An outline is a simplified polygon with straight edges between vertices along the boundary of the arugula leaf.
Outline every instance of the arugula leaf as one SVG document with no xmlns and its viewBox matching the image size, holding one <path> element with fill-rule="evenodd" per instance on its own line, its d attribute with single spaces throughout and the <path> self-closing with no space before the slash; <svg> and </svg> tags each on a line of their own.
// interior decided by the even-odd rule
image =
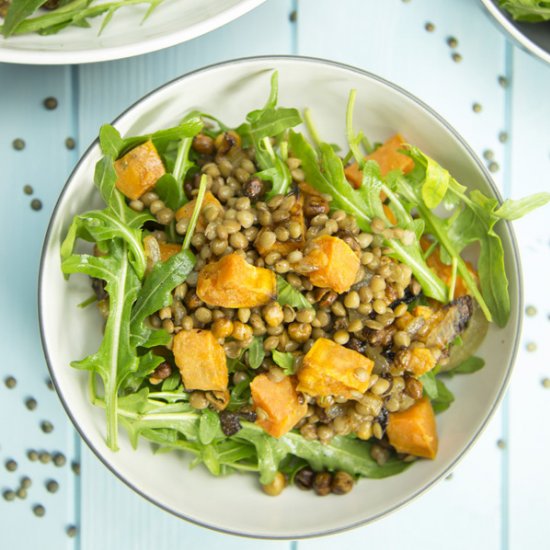
<svg viewBox="0 0 550 550">
<path fill-rule="evenodd" d="M 198 435 L 200 442 L 204 445 L 209 445 L 216 437 L 223 437 L 223 433 L 221 431 L 219 415 L 210 409 L 205 409 L 200 416 Z"/>
<path fill-rule="evenodd" d="M 485 366 L 485 361 L 481 358 L 473 356 L 467 359 L 460 364 L 454 368 L 444 372 L 443 374 L 447 376 L 451 377 L 457 374 L 468 374 L 476 372 L 481 369 Z"/>
<path fill-rule="evenodd" d="M 45 0 L 13 0 L 8 9 L 2 28 L 2 33 L 4 37 L 8 37 L 13 34 L 19 25 L 39 8 L 41 7 Z"/>
<path fill-rule="evenodd" d="M 543 192 L 531 195 L 518 200 L 507 199 L 499 208 L 494 211 L 495 215 L 502 219 L 505 219 L 510 221 L 518 219 L 524 216 L 533 210 L 547 204 L 550 200 L 550 193 Z"/>
<path fill-rule="evenodd" d="M 432 406 L 436 414 L 444 411 L 448 409 L 454 400 L 454 396 L 452 393 L 439 378 L 436 377 L 437 393 L 437 397 L 432 400 Z"/>
<path fill-rule="evenodd" d="M 151 335 L 152 329 L 144 324 L 145 320 L 151 315 L 162 308 L 172 304 L 172 290 L 184 281 L 192 270 L 196 261 L 194 255 L 188 250 L 184 250 L 165 261 L 157 263 L 146 277 L 133 305 L 130 319 L 132 343 L 134 347 L 142 345 Z"/>
<path fill-rule="evenodd" d="M 172 174 L 166 173 L 158 179 L 155 185 L 155 191 L 163 202 L 170 208 L 175 211 L 188 201 L 183 189 L 183 185 L 177 181 L 175 177 Z"/>
<path fill-rule="evenodd" d="M 429 371 L 418 378 L 422 382 L 424 394 L 428 396 L 432 400 L 437 399 L 439 394 L 438 393 L 438 389 L 436 377 L 433 371 Z"/>
<path fill-rule="evenodd" d="M 153 373 L 156 368 L 165 360 L 163 356 L 156 355 L 151 350 L 139 357 L 138 369 L 128 375 L 126 379 L 122 382 L 125 392 L 136 392 L 144 380 L 144 378 Z"/>
<path fill-rule="evenodd" d="M 550 2 L 547 0 L 499 0 L 500 7 L 508 11 L 515 20 L 536 23 L 550 20 Z"/>
<path fill-rule="evenodd" d="M 274 71 L 271 78 L 271 87 L 268 99 L 263 109 L 251 111 L 246 118 L 246 123 L 242 124 L 237 130 L 247 144 L 254 147 L 256 154 L 256 161 L 261 170 L 256 175 L 263 180 L 272 182 L 272 186 L 266 195 L 267 200 L 275 195 L 286 193 L 292 181 L 289 169 L 284 158 L 285 141 L 280 138 L 286 131 L 302 122 L 299 112 L 293 108 L 276 107 L 278 95 L 278 72 Z M 276 141 L 275 146 L 271 143 L 272 138 Z M 280 154 L 275 151 L 278 145 Z"/>
<path fill-rule="evenodd" d="M 280 352 L 276 350 L 272 350 L 272 358 L 276 365 L 278 365 L 283 371 L 285 375 L 289 376 L 295 374 L 295 359 L 291 352 Z"/>
<path fill-rule="evenodd" d="M 105 280 L 106 284 L 105 289 L 109 296 L 109 314 L 105 327 L 103 339 L 97 352 L 84 359 L 70 363 L 76 368 L 97 372 L 101 376 L 104 385 L 107 421 L 107 445 L 113 450 L 117 450 L 117 406 L 118 390 L 125 377 L 137 370 L 139 363 L 135 348 L 130 342 L 130 317 L 132 305 L 138 294 L 140 285 L 138 277 L 128 261 L 128 245 L 120 239 L 114 239 L 108 242 L 108 255 L 101 257 L 73 254 L 62 261 L 62 269 L 65 274 L 81 273 Z"/>
<path fill-rule="evenodd" d="M 256 336 L 252 340 L 247 353 L 248 364 L 250 368 L 255 370 L 260 367 L 265 357 L 265 353 L 263 345 L 263 338 Z"/>
<path fill-rule="evenodd" d="M 313 309 L 313 306 L 302 293 L 290 285 L 284 278 L 277 274 L 277 301 L 281 306 L 287 305 L 299 309 Z"/>
<path fill-rule="evenodd" d="M 101 26 L 99 34 L 110 21 L 114 13 L 123 7 L 140 4 L 149 4 L 149 8 L 144 17 L 144 21 L 150 14 L 164 0 L 120 0 L 96 4 L 92 5 L 94 0 L 75 0 L 69 1 L 55 10 L 35 17 L 30 17 L 39 6 L 32 11 L 28 11 L 36 4 L 30 0 L 16 0 L 11 4 L 17 7 L 12 16 L 13 20 L 7 28 L 5 23 L 0 30 L 6 36 L 26 34 L 35 32 L 41 34 L 54 34 L 70 25 L 82 27 L 90 27 L 88 20 L 105 14 L 105 20 Z M 24 6 L 21 10 L 19 6 Z"/>
</svg>

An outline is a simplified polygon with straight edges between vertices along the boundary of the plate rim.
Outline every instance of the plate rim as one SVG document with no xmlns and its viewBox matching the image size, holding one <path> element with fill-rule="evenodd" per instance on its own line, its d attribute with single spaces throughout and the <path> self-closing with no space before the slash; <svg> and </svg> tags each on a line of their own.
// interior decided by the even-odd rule
<svg viewBox="0 0 550 550">
<path fill-rule="evenodd" d="M 544 62 L 550 64 L 550 53 L 538 45 L 517 28 L 513 23 L 492 0 L 480 0 L 487 13 L 492 16 L 493 22 L 497 24 L 500 28 L 515 44 L 528 53 Z"/>
<path fill-rule="evenodd" d="M 8 39 L 0 38 L 7 47 L 0 46 L 0 62 L 13 64 L 32 65 L 77 65 L 125 59 L 154 52 L 192 40 L 217 29 L 237 19 L 263 4 L 267 0 L 239 0 L 236 4 L 205 20 L 200 21 L 189 27 L 166 35 L 156 36 L 146 40 L 127 43 L 122 45 L 103 48 L 99 47 L 74 51 L 61 49 L 57 50 L 25 49 L 10 48 Z"/>
<path fill-rule="evenodd" d="M 63 187 L 52 212 L 42 246 L 39 269 L 38 288 L 38 316 L 41 342 L 48 369 L 57 394 L 68 416 L 82 439 L 106 468 L 133 491 L 153 504 L 174 516 L 199 526 L 220 533 L 254 539 L 286 541 L 302 540 L 339 534 L 374 522 L 408 505 L 451 473 L 457 465 L 466 456 L 485 430 L 501 402 L 509 385 L 519 349 L 523 324 L 523 317 L 520 313 L 517 317 L 517 329 L 513 349 L 507 364 L 503 382 L 486 416 L 469 442 L 440 474 L 395 505 L 377 514 L 345 526 L 307 533 L 292 533 L 283 535 L 271 534 L 255 534 L 219 527 L 211 523 L 186 516 L 146 494 L 106 461 L 101 453 L 86 435 L 73 415 L 60 389 L 48 350 L 45 334 L 45 317 L 42 303 L 44 270 L 48 247 L 53 229 L 54 221 L 63 198 L 81 165 L 95 147 L 100 144 L 97 137 L 82 154 Z M 261 55 L 233 59 L 208 65 L 188 72 L 169 81 L 146 94 L 132 104 L 110 123 L 114 125 L 142 102 L 149 99 L 166 88 L 192 76 L 217 68 L 263 61 L 267 63 L 277 61 L 303 62 L 329 66 L 346 70 L 375 81 L 392 89 L 413 102 L 444 126 L 466 151 L 477 166 L 495 197 L 502 205 L 503 199 L 489 172 L 473 149 L 455 128 L 433 109 L 417 97 L 400 86 L 369 71 L 347 64 L 317 57 L 294 55 Z M 518 285 L 517 291 L 518 311 L 522 313 L 524 306 L 522 266 L 519 248 L 513 227 L 510 222 L 503 220 L 509 239 L 514 258 L 515 273 Z"/>
</svg>

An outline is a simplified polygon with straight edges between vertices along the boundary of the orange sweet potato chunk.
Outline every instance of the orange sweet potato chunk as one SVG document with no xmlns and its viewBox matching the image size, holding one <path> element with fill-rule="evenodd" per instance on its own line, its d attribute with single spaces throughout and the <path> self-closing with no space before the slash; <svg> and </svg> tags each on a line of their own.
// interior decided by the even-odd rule
<svg viewBox="0 0 550 550">
<path fill-rule="evenodd" d="M 215 262 L 206 265 L 199 274 L 197 286 L 197 295 L 201 300 L 210 305 L 229 308 L 249 308 L 264 305 L 276 298 L 277 293 L 275 272 L 251 265 L 240 255 L 236 253 L 232 253 Z"/>
<path fill-rule="evenodd" d="M 319 338 L 303 359 L 303 363 L 297 375 L 299 382 L 297 389 L 312 396 L 318 396 L 337 395 L 352 399 L 356 398 L 357 392 L 363 393 L 368 389 L 370 376 L 374 365 L 372 361 L 356 351 L 346 348 L 328 339 Z"/>
<path fill-rule="evenodd" d="M 438 448 L 438 440 L 435 417 L 431 403 L 427 397 L 423 397 L 410 408 L 402 412 L 390 413 L 387 429 L 387 433 L 390 443 L 398 452 L 431 459 L 435 458 Z"/>
<path fill-rule="evenodd" d="M 303 260 L 304 265 L 317 267 L 317 269 L 308 273 L 308 276 L 312 284 L 321 288 L 329 288 L 339 293 L 347 292 L 355 282 L 360 264 L 360 260 L 354 251 L 341 238 L 325 235 L 313 239 L 313 247 Z"/>
<path fill-rule="evenodd" d="M 272 382 L 266 374 L 260 374 L 253 379 L 250 385 L 253 402 L 255 407 L 260 407 L 268 418 L 258 418 L 257 423 L 271 436 L 278 438 L 290 431 L 307 412 L 307 405 L 305 401 L 300 403 L 295 387 L 295 380 L 291 377 L 286 377 L 279 382 Z"/>
<path fill-rule="evenodd" d="M 435 367 L 437 362 L 434 356 L 430 350 L 426 348 L 415 348 L 409 351 L 409 359 L 407 369 L 412 372 L 417 376 L 420 376 L 431 370 Z"/>
<path fill-rule="evenodd" d="M 188 331 L 182 330 L 174 336 L 172 349 L 176 364 L 180 371 L 185 390 L 223 391 L 227 389 L 228 383 L 228 372 L 225 353 L 223 348 L 214 336 L 210 330 L 193 329 Z"/>
<path fill-rule="evenodd" d="M 181 244 L 173 243 L 159 243 L 160 256 L 160 260 L 164 262 L 177 253 L 181 252 L 182 248 Z"/>
<path fill-rule="evenodd" d="M 404 146 L 406 142 L 400 134 L 395 134 L 382 145 L 369 155 L 365 157 L 368 160 L 375 160 L 379 164 L 382 176 L 393 170 L 399 169 L 405 174 L 411 171 L 414 167 L 414 161 L 409 157 L 399 152 Z M 362 180 L 362 173 L 357 163 L 353 163 L 345 168 L 345 175 L 349 182 L 356 188 L 360 187 Z"/>
<path fill-rule="evenodd" d="M 215 206 L 221 212 L 223 211 L 223 207 L 216 197 L 209 191 L 207 191 L 204 196 L 201 211 L 197 223 L 197 228 L 199 231 L 203 231 L 207 224 L 202 213 L 205 207 L 210 204 Z M 196 204 L 196 199 L 193 199 L 184 205 L 175 212 L 175 217 L 178 222 L 182 219 L 190 220 Z"/>
<path fill-rule="evenodd" d="M 125 196 L 132 200 L 137 200 L 145 193 L 149 191 L 153 188 L 160 177 L 165 174 L 165 169 L 162 161 L 152 141 L 150 140 L 132 149 L 114 163 L 114 166 L 117 177 L 116 186 Z"/>
</svg>

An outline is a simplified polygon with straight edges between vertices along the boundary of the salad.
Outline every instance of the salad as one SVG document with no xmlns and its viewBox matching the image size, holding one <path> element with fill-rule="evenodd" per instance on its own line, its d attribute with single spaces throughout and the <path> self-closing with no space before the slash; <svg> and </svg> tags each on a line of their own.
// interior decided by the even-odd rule
<svg viewBox="0 0 550 550">
<path fill-rule="evenodd" d="M 542 22 L 550 20 L 550 1 L 546 0 L 498 0 L 499 6 L 510 14 L 516 21 L 529 22 Z"/>
<path fill-rule="evenodd" d="M 347 151 L 320 139 L 311 112 L 278 106 L 278 74 L 274 72 L 266 106 L 251 111 L 239 127 L 231 129 L 213 115 L 192 111 L 177 126 L 138 137 L 122 137 L 112 125 L 101 127 L 99 141 L 102 154 L 93 178 L 106 207 L 75 216 L 60 250 L 64 275 L 88 274 L 94 293 L 81 307 L 96 303 L 105 320 L 102 343 L 96 353 L 72 363 L 75 368 L 89 371 L 90 402 L 105 409 L 107 446 L 117 451 L 119 425 L 124 426 L 134 447 L 142 437 L 159 452 L 180 451 L 193 456 L 192 465 L 202 464 L 214 475 L 253 471 L 267 494 L 278 495 L 288 483 L 321 495 L 348 493 L 358 478 L 381 478 L 402 472 L 416 460 L 436 458 L 438 443 L 436 415 L 449 407 L 455 398 L 445 384 L 446 377 L 480 370 L 485 362 L 474 355 L 490 322 L 504 327 L 511 311 L 502 243 L 493 228 L 501 220 L 513 220 L 550 200 L 550 193 L 502 203 L 461 185 L 445 169 L 398 134 L 375 146 L 353 128 L 355 91 L 350 92 L 346 120 Z M 474 242 L 480 248 L 476 266 L 464 259 L 464 251 Z"/>
<path fill-rule="evenodd" d="M 46 35 L 55 34 L 69 26 L 90 27 L 89 20 L 96 17 L 104 17 L 99 31 L 100 34 L 118 10 L 125 7 L 140 4 L 144 4 L 149 6 L 144 16 L 144 22 L 150 15 L 164 0 L 115 0 L 111 1 L 85 0 L 0 0 L 0 17 L 5 20 L 0 26 L 0 30 L 5 38 L 17 35 L 35 33 Z"/>
</svg>

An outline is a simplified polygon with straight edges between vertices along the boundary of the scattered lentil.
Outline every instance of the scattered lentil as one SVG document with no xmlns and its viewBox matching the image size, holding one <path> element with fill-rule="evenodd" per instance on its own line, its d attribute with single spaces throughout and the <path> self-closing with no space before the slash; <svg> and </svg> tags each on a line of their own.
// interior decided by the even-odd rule
<svg viewBox="0 0 550 550">
<path fill-rule="evenodd" d="M 541 383 L 545 389 L 550 389 L 550 378 L 547 378 L 547 377 L 543 379 Z"/>
<path fill-rule="evenodd" d="M 12 145 L 15 150 L 22 150 L 25 148 L 25 144 L 26 145 L 24 140 L 20 138 L 17 138 L 13 140 Z"/>
<path fill-rule="evenodd" d="M 46 484 L 45 484 L 47 491 L 51 493 L 55 493 L 57 492 L 59 488 L 59 484 L 56 480 L 50 479 L 51 480 L 47 480 Z"/>
<path fill-rule="evenodd" d="M 42 517 L 45 515 L 46 511 L 44 506 L 39 504 L 35 505 L 34 505 L 32 509 L 34 514 L 38 517 Z"/>
<path fill-rule="evenodd" d="M 23 188 L 24 193 L 27 195 L 32 195 L 33 191 L 34 191 L 32 186 L 28 184 L 26 184 Z"/>
<path fill-rule="evenodd" d="M 44 421 L 42 421 L 40 425 L 41 429 L 44 433 L 51 433 L 54 429 L 54 427 L 52 423 L 46 420 Z"/>
<path fill-rule="evenodd" d="M 34 461 L 38 460 L 39 456 L 36 450 L 28 450 L 27 453 L 27 457 L 30 461 L 34 462 Z"/>
<path fill-rule="evenodd" d="M 72 470 L 75 475 L 80 475 L 81 469 L 81 467 L 79 463 L 77 462 L 72 462 L 71 467 Z"/>
<path fill-rule="evenodd" d="M 498 138 L 501 143 L 506 143 L 508 140 L 508 133 L 504 131 L 500 131 L 502 132 L 499 132 Z"/>
<path fill-rule="evenodd" d="M 18 465 L 16 461 L 12 459 L 8 459 L 5 463 L 5 466 L 8 471 L 13 472 L 17 470 Z"/>
<path fill-rule="evenodd" d="M 8 489 L 3 491 L 3 498 L 7 501 L 14 501 L 16 497 L 16 493 L 12 490 L 11 490 Z"/>
<path fill-rule="evenodd" d="M 507 88 L 509 84 L 509 80 L 504 76 L 500 75 L 498 78 L 498 82 L 501 87 L 506 88 Z"/>
<path fill-rule="evenodd" d="M 77 527 L 73 525 L 69 525 L 66 529 L 66 533 L 69 538 L 74 538 L 77 534 Z"/>
<path fill-rule="evenodd" d="M 427 32 L 432 32 L 435 30 L 435 26 L 434 24 L 430 22 L 426 22 L 424 27 Z"/>
<path fill-rule="evenodd" d="M 488 149 L 483 152 L 483 157 L 486 158 L 484 159 L 489 161 L 493 160 L 494 156 L 494 152 L 492 150 Z"/>
<path fill-rule="evenodd" d="M 526 350 L 529 352 L 533 352 L 537 350 L 537 344 L 534 342 L 528 342 L 526 345 Z"/>
<path fill-rule="evenodd" d="M 30 204 L 32 210 L 37 211 L 41 210 L 42 208 L 42 203 L 40 199 L 35 198 L 34 200 L 33 198 Z"/>
<path fill-rule="evenodd" d="M 65 465 L 66 461 L 66 460 L 65 456 L 61 453 L 55 453 L 53 456 L 53 462 L 55 466 L 60 467 Z"/>
<path fill-rule="evenodd" d="M 480 113 L 482 110 L 482 105 L 476 102 L 472 104 L 472 110 L 476 113 Z"/>
<path fill-rule="evenodd" d="M 17 497 L 22 500 L 27 498 L 27 490 L 23 488 L 19 488 L 16 492 Z"/>
<path fill-rule="evenodd" d="M 505 440 L 501 439 L 500 439 L 498 440 L 497 441 L 497 446 L 498 448 L 503 450 L 506 449 L 506 444 Z"/>
<path fill-rule="evenodd" d="M 39 460 L 41 463 L 46 464 L 50 462 L 51 460 L 51 454 L 45 451 L 41 451 L 38 455 Z"/>
<path fill-rule="evenodd" d="M 54 110 L 57 108 L 58 104 L 58 100 L 54 97 L 48 97 L 44 99 L 43 103 L 44 107 L 48 110 Z"/>
<path fill-rule="evenodd" d="M 72 137 L 68 137 L 65 141 L 65 145 L 68 150 L 74 150 L 76 147 L 76 142 Z"/>
<path fill-rule="evenodd" d="M 37 405 L 37 401 L 34 398 L 30 397 L 25 400 L 25 405 L 27 409 L 31 411 L 36 409 Z"/>
<path fill-rule="evenodd" d="M 17 384 L 17 380 L 12 376 L 7 376 L 4 381 L 5 385 L 8 389 L 12 389 L 16 387 Z"/>
<path fill-rule="evenodd" d="M 526 315 L 532 317 L 536 315 L 537 314 L 537 310 L 535 306 L 531 305 L 528 305 L 526 308 Z"/>
<path fill-rule="evenodd" d="M 463 60 L 462 55 L 456 52 L 454 52 L 451 57 L 452 57 L 452 59 L 455 63 L 459 63 Z"/>
<path fill-rule="evenodd" d="M 449 47 L 454 49 L 455 48 L 458 46 L 458 40 L 453 36 L 449 36 L 447 39 L 447 43 Z"/>
<path fill-rule="evenodd" d="M 500 168 L 498 163 L 493 161 L 493 162 L 490 163 L 488 167 L 490 172 L 494 173 L 498 172 L 499 168 Z"/>
</svg>

